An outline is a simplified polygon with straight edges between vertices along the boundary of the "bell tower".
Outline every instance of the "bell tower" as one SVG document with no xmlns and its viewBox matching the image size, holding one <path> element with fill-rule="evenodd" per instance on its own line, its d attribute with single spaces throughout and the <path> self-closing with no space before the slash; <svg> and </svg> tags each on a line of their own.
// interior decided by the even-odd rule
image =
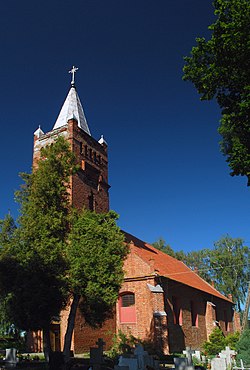
<svg viewBox="0 0 250 370">
<path fill-rule="evenodd" d="M 99 141 L 95 140 L 91 135 L 84 112 L 82 105 L 75 86 L 75 74 L 78 68 L 74 67 L 69 71 L 72 75 L 71 87 L 63 104 L 60 112 L 52 130 L 45 134 L 40 127 L 34 133 L 34 145 L 33 164 L 35 166 L 40 157 L 40 152 L 41 148 L 52 143 L 60 135 L 64 137 L 69 143 L 71 149 L 74 153 L 80 168 L 77 174 L 73 175 L 71 179 L 70 194 L 71 203 L 78 208 L 86 208 L 99 213 L 104 213 L 109 211 L 109 198 L 108 167 L 107 144 L 102 135 Z"/>
</svg>

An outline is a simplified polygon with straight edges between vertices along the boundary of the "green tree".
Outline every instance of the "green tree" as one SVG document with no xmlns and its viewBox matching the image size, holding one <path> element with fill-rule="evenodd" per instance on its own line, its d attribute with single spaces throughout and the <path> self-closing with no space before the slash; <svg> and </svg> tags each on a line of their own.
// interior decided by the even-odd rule
<svg viewBox="0 0 250 370">
<path fill-rule="evenodd" d="M 205 352 L 208 356 L 215 356 L 224 349 L 226 344 L 225 337 L 223 333 L 220 328 L 216 327 L 210 335 L 209 338 L 210 339 L 203 344 L 203 348 Z"/>
<path fill-rule="evenodd" d="M 192 48 L 191 55 L 184 58 L 186 63 L 183 69 L 184 73 L 183 79 L 191 81 L 194 85 L 201 96 L 201 100 L 207 100 L 216 99 L 222 111 L 222 116 L 218 133 L 222 134 L 221 149 L 226 156 L 231 170 L 231 175 L 243 175 L 248 177 L 248 185 L 250 185 L 250 78 L 249 69 L 250 71 L 250 4 L 249 0 L 215 0 L 213 4 L 215 9 L 216 21 L 208 28 L 212 33 L 211 39 L 207 41 L 203 38 L 196 38 L 197 45 Z"/>
<path fill-rule="evenodd" d="M 237 307 L 240 312 L 241 309 L 241 303 L 244 303 L 248 285 L 248 281 L 250 277 L 248 268 L 249 264 L 250 252 L 248 247 L 243 245 L 243 240 L 239 238 L 233 238 L 228 235 L 216 242 L 210 256 L 210 272 L 211 278 L 215 283 L 215 287 L 221 292 L 226 295 L 232 294 L 233 301 L 237 303 Z"/>
<path fill-rule="evenodd" d="M 49 329 L 51 320 L 54 316 L 58 316 L 67 299 L 67 282 L 64 277 L 68 267 L 64 256 L 66 247 L 66 241 L 69 229 L 69 198 L 68 189 L 70 176 L 75 170 L 75 159 L 69 149 L 69 144 L 60 136 L 55 143 L 41 150 L 41 159 L 36 169 L 30 175 L 22 174 L 25 183 L 16 195 L 20 205 L 20 216 L 18 220 L 18 226 L 11 235 L 6 227 L 2 227 L 1 238 L 0 278 L 1 276 L 0 292 L 5 302 L 7 315 L 16 326 L 25 330 L 32 330 L 43 329 L 44 337 L 44 348 L 47 359 L 51 353 Z"/>
<path fill-rule="evenodd" d="M 208 282 L 210 283 L 211 281 L 211 277 L 209 265 L 210 259 L 211 250 L 207 249 L 202 249 L 197 251 L 193 251 L 186 253 L 183 251 L 176 252 L 176 258 L 181 261 L 185 263 L 188 267 L 197 272 L 197 274 Z"/>
<path fill-rule="evenodd" d="M 237 357 L 237 361 L 238 360 L 242 359 L 244 365 L 249 367 L 250 363 L 250 350 L 249 352 L 250 344 L 250 329 L 244 330 L 240 337 L 239 341 L 236 346 L 236 350 L 238 351 Z"/>
<path fill-rule="evenodd" d="M 76 211 L 70 206 L 68 189 L 70 177 L 77 169 L 74 156 L 71 152 L 68 143 L 60 136 L 56 142 L 41 150 L 41 159 L 31 175 L 24 175 L 25 184 L 17 194 L 21 207 L 17 229 L 8 217 L 0 223 L 0 297 L 4 302 L 5 312 L 10 320 L 19 328 L 27 330 L 43 329 L 46 359 L 50 357 L 51 353 L 49 332 L 51 320 L 59 315 L 62 308 L 73 300 L 65 340 L 64 353 L 68 361 L 76 309 L 79 303 L 87 321 L 99 326 L 107 316 L 111 312 L 123 279 L 123 260 L 128 253 L 128 249 L 123 236 L 116 224 L 117 215 L 113 212 L 102 215 L 87 211 Z"/>
<path fill-rule="evenodd" d="M 239 340 L 240 336 L 240 332 L 236 331 L 236 332 L 228 334 L 225 338 L 226 347 L 227 346 L 229 346 L 231 350 L 236 350 L 237 344 Z"/>
<path fill-rule="evenodd" d="M 113 210 L 106 214 L 99 214 L 86 210 L 79 212 L 74 212 L 72 226 L 69 236 L 69 241 L 67 251 L 67 256 L 70 268 L 70 274 L 69 278 L 72 301 L 68 328 L 65 339 L 64 351 L 65 359 L 69 358 L 70 347 L 76 309 L 79 303 L 86 322 L 93 327 L 101 326 L 105 319 L 113 314 L 114 305 L 118 297 L 118 293 L 123 280 L 123 261 L 128 252 L 128 248 L 124 241 L 124 235 L 116 225 L 117 215 Z"/>
<path fill-rule="evenodd" d="M 174 251 L 169 244 L 166 244 L 166 241 L 164 239 L 160 238 L 159 239 L 159 240 L 151 244 L 154 246 L 154 247 L 163 252 L 173 257 L 175 257 L 175 253 Z"/>
<path fill-rule="evenodd" d="M 186 253 L 182 250 L 175 252 L 167 245 L 163 239 L 158 239 L 160 240 L 153 244 L 154 246 L 168 254 L 185 263 L 188 267 L 197 272 L 197 274 L 209 283 L 213 282 L 216 289 L 226 296 L 232 293 L 233 300 L 237 305 L 238 312 L 242 310 L 240 305 L 244 303 L 248 287 L 248 282 L 250 278 L 249 266 L 250 260 L 250 252 L 248 247 L 244 245 L 244 241 L 240 238 L 233 238 L 227 235 L 216 242 L 215 241 L 213 249 L 203 249 Z M 170 253 L 168 253 L 168 248 L 170 248 Z"/>
</svg>

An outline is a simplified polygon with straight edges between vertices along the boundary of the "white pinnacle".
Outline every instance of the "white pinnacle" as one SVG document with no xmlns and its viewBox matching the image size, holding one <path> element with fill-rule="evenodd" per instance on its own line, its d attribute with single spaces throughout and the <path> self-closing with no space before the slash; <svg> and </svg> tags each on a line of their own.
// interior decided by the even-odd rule
<svg viewBox="0 0 250 370">
<path fill-rule="evenodd" d="M 78 124 L 79 127 L 91 136 L 91 135 L 87 122 L 83 109 L 83 108 L 76 90 L 75 85 L 75 73 L 78 69 L 77 67 L 73 66 L 69 73 L 72 73 L 72 79 L 71 83 L 72 87 L 71 87 L 62 107 L 54 126 L 52 130 L 57 129 L 67 124 L 68 120 L 73 118 L 77 120 Z"/>
</svg>

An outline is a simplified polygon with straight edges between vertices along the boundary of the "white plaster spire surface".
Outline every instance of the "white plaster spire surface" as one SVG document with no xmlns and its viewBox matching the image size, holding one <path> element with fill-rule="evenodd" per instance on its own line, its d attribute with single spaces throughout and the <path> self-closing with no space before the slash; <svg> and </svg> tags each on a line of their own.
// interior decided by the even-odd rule
<svg viewBox="0 0 250 370">
<path fill-rule="evenodd" d="M 34 133 L 34 135 L 39 138 L 43 135 L 44 135 L 44 132 L 42 130 L 40 124 L 38 128 Z"/>
<path fill-rule="evenodd" d="M 62 107 L 58 117 L 53 128 L 53 130 L 61 127 L 67 124 L 68 120 L 73 118 L 76 119 L 80 128 L 90 135 L 91 135 L 83 109 L 83 108 L 76 90 L 75 85 L 75 72 L 79 69 L 73 66 L 72 70 L 68 72 L 73 74 L 72 75 L 71 87 Z"/>
</svg>

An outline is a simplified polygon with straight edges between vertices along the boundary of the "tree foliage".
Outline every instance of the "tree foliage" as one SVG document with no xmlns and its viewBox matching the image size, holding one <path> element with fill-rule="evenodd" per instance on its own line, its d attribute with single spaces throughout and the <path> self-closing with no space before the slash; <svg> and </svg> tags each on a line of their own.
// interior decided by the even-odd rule
<svg viewBox="0 0 250 370">
<path fill-rule="evenodd" d="M 236 348 L 238 352 L 237 356 L 237 360 L 238 360 L 242 359 L 243 363 L 245 366 L 245 367 L 250 365 L 250 350 L 249 352 L 250 344 L 250 329 L 244 330 L 240 337 L 239 341 L 236 345 Z"/>
<path fill-rule="evenodd" d="M 66 245 L 65 241 L 69 226 L 69 200 L 67 188 L 72 170 L 75 164 L 75 160 L 69 149 L 67 142 L 60 137 L 57 142 L 50 146 L 42 149 L 38 168 L 34 170 L 32 174 L 22 174 L 25 183 L 16 195 L 20 205 L 20 216 L 18 220 L 18 226 L 12 234 L 3 227 L 1 233 L 3 241 L 2 246 L 0 276 L 1 274 L 1 295 L 5 297 L 5 301 L 8 314 L 12 321 L 20 328 L 26 330 L 34 330 L 44 328 L 50 321 L 53 316 L 58 316 L 61 308 L 66 299 L 66 293 L 64 276 L 67 265 L 63 253 Z"/>
<path fill-rule="evenodd" d="M 212 33 L 211 39 L 206 41 L 204 37 L 196 39 L 197 45 L 192 48 L 191 55 L 184 58 L 186 63 L 183 69 L 184 73 L 183 79 L 191 81 L 194 85 L 201 96 L 201 100 L 207 100 L 216 99 L 222 111 L 222 116 L 219 129 L 219 133 L 222 135 L 221 148 L 222 152 L 227 156 L 227 161 L 231 169 L 231 175 L 245 175 L 248 179 L 248 185 L 250 185 L 250 76 L 249 72 L 250 68 L 250 4 L 249 0 L 215 0 L 213 4 L 215 9 L 216 21 L 208 28 Z"/>
<path fill-rule="evenodd" d="M 174 251 L 169 244 L 166 244 L 165 240 L 162 238 L 158 238 L 160 239 L 153 243 L 152 244 L 153 246 L 159 250 L 173 257 L 175 257 L 175 255 L 176 255 Z"/>
<path fill-rule="evenodd" d="M 22 176 L 25 183 L 17 194 L 17 198 L 20 203 L 20 215 L 17 228 L 9 215 L 0 224 L 0 300 L 4 301 L 4 307 L 6 315 L 17 327 L 27 330 L 43 329 L 44 335 L 44 342 L 50 354 L 49 324 L 53 318 L 58 317 L 63 307 L 73 300 L 71 307 L 70 322 L 71 326 L 67 332 L 67 340 L 65 340 L 65 353 L 69 355 L 77 304 L 81 300 L 82 310 L 92 314 L 85 318 L 99 324 L 104 320 L 116 300 L 123 276 L 123 260 L 127 254 L 128 250 L 122 234 L 116 224 L 117 215 L 113 212 L 100 215 L 85 210 L 79 211 L 72 209 L 69 198 L 69 191 L 70 176 L 78 170 L 74 156 L 71 151 L 68 143 L 60 136 L 52 145 L 46 147 L 41 150 L 41 158 L 32 174 Z M 98 316 L 97 311 L 104 313 Z"/>
<path fill-rule="evenodd" d="M 221 292 L 226 295 L 232 294 L 234 302 L 237 303 L 237 307 L 240 312 L 241 308 L 241 304 L 244 302 L 247 291 L 249 277 L 250 279 L 249 266 L 250 252 L 248 247 L 243 244 L 243 240 L 239 238 L 232 238 L 227 235 L 214 244 L 215 247 L 212 252 L 210 258 L 210 272 L 211 278 L 215 283 L 216 288 Z"/>
<path fill-rule="evenodd" d="M 128 250 L 127 246 L 124 242 L 124 236 L 116 225 L 117 215 L 113 210 L 106 214 L 98 214 L 84 209 L 81 213 L 74 213 L 72 228 L 69 235 L 69 241 L 67 253 L 70 269 L 70 285 L 73 293 L 81 296 L 81 307 L 86 321 L 91 325 L 97 325 L 102 324 L 107 315 L 111 312 L 118 297 L 118 293 L 123 280 L 123 260 L 127 256 Z"/>
<path fill-rule="evenodd" d="M 225 337 L 221 329 L 217 327 L 216 327 L 210 335 L 209 338 L 209 340 L 204 343 L 203 346 L 204 352 L 209 356 L 214 356 L 216 355 L 224 349 L 225 349 L 226 344 Z"/>
</svg>

